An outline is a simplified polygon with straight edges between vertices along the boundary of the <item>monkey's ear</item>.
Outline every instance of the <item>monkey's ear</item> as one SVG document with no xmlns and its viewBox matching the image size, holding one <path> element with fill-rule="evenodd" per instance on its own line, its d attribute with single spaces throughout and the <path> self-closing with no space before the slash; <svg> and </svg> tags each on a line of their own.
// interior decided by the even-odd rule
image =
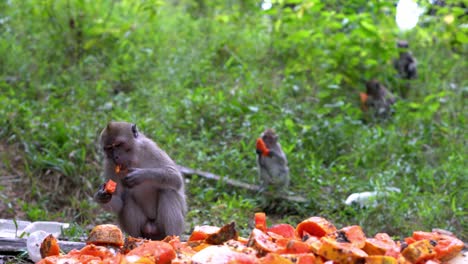
<svg viewBox="0 0 468 264">
<path fill-rule="evenodd" d="M 133 135 L 136 139 L 138 136 L 138 132 L 136 124 L 132 124 L 131 128 L 132 130 Z"/>
</svg>

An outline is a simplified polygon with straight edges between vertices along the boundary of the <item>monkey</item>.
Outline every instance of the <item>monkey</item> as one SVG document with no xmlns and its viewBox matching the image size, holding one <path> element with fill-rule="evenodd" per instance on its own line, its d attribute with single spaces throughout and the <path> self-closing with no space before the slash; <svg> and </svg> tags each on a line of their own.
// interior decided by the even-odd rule
<svg viewBox="0 0 468 264">
<path fill-rule="evenodd" d="M 365 112 L 369 112 L 373 118 L 386 118 L 390 117 L 393 113 L 392 105 L 396 102 L 396 98 L 387 89 L 387 88 L 378 81 L 374 79 L 366 82 L 366 91 L 365 95 L 361 95 L 362 108 Z"/>
<path fill-rule="evenodd" d="M 401 78 L 410 80 L 412 79 L 416 79 L 418 75 L 417 70 L 417 62 L 415 58 L 412 53 L 408 50 L 409 46 L 408 42 L 406 41 L 398 41 L 397 46 L 400 51 L 399 52 L 399 58 L 395 59 L 393 63 L 394 64 L 394 68 L 398 71 L 398 73 Z"/>
<path fill-rule="evenodd" d="M 262 189 L 273 188 L 273 190 L 277 190 L 284 191 L 288 189 L 290 181 L 288 163 L 286 156 L 282 149 L 280 143 L 278 142 L 279 136 L 271 129 L 266 129 L 257 140 L 256 152 L 257 154 L 257 164 L 258 174 Z"/>
<path fill-rule="evenodd" d="M 174 161 L 156 143 L 139 132 L 135 124 L 124 122 L 109 122 L 100 135 L 100 146 L 104 152 L 103 169 L 103 174 L 106 179 L 110 179 L 118 183 L 115 192 L 111 194 L 105 191 L 103 184 L 94 195 L 95 201 L 100 204 L 103 208 L 116 214 L 121 228 L 130 236 L 156 240 L 162 239 L 169 235 L 180 235 L 184 231 L 185 217 L 187 209 L 183 178 Z"/>
</svg>

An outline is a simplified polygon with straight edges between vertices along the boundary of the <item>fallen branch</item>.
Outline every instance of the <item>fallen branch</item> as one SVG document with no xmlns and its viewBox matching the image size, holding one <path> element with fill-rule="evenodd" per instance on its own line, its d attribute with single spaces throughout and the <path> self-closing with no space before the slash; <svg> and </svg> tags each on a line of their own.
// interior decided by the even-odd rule
<svg viewBox="0 0 468 264">
<path fill-rule="evenodd" d="M 252 192 L 258 192 L 261 190 L 261 186 L 250 184 L 236 180 L 221 176 L 208 172 L 198 170 L 185 167 L 179 165 L 179 171 L 185 176 L 191 176 L 195 175 L 200 176 L 207 179 L 213 180 L 224 183 L 231 186 L 245 189 Z M 298 202 L 303 203 L 308 201 L 300 196 L 291 196 L 284 194 L 280 194 L 279 197 L 292 202 Z M 273 196 L 273 195 L 266 192 L 262 194 Z"/>
</svg>

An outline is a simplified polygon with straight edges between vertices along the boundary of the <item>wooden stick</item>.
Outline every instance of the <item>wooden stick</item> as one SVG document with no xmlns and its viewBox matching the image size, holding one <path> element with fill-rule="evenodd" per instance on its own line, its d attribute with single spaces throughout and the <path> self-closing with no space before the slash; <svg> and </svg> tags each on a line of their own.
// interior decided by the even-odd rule
<svg viewBox="0 0 468 264">
<path fill-rule="evenodd" d="M 185 167 L 179 165 L 178 167 L 180 172 L 185 176 L 191 177 L 189 176 L 197 175 L 207 179 L 223 182 L 231 186 L 245 189 L 252 192 L 258 192 L 261 190 L 261 186 L 250 184 L 225 177 L 220 176 L 212 173 L 198 170 Z M 280 194 L 279 197 L 287 200 L 293 202 L 298 202 L 303 203 L 308 201 L 304 198 L 299 196 L 291 196 L 284 194 Z M 263 194 L 267 195 L 274 196 L 266 192 Z"/>
</svg>

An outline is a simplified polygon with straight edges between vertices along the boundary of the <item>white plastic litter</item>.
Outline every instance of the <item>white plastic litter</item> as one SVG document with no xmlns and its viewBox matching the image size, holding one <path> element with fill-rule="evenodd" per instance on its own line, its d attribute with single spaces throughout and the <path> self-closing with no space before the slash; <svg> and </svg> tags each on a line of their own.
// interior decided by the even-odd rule
<svg viewBox="0 0 468 264">
<path fill-rule="evenodd" d="M 33 233 L 33 232 L 41 230 L 54 235 L 55 237 L 59 237 L 61 233 L 62 229 L 65 229 L 69 227 L 69 223 L 51 222 L 43 221 L 33 222 L 17 220 L 16 222 L 10 219 L 0 219 L 0 237 L 5 238 L 18 238 L 20 237 L 27 238 L 29 234 Z"/>
<path fill-rule="evenodd" d="M 43 221 L 38 221 L 30 224 L 26 227 L 24 228 L 22 232 L 27 236 L 27 234 L 31 234 L 37 231 L 44 231 L 49 234 L 51 234 L 55 237 L 57 238 L 61 235 L 62 229 L 65 229 L 69 227 L 68 223 L 53 222 Z"/>
<path fill-rule="evenodd" d="M 68 223 L 41 221 L 36 222 L 20 221 L 21 220 L 14 221 L 10 219 L 0 219 L 0 237 L 7 238 L 27 238 L 26 243 L 28 253 L 29 257 L 32 261 L 37 262 L 41 260 L 40 251 L 40 246 L 45 237 L 51 234 L 57 238 L 61 235 L 63 229 L 70 227 Z"/>
<path fill-rule="evenodd" d="M 7 238 L 15 238 L 21 235 L 23 230 L 29 225 L 32 223 L 28 221 L 22 221 L 20 220 L 14 221 L 10 219 L 0 219 L 0 237 Z"/>
<path fill-rule="evenodd" d="M 356 193 L 349 195 L 345 202 L 346 205 L 350 205 L 355 204 L 360 206 L 361 207 L 373 207 L 377 205 L 378 203 L 379 198 L 382 198 L 388 196 L 390 192 L 400 192 L 400 189 L 393 187 L 388 187 L 381 191 L 372 191 Z"/>
<path fill-rule="evenodd" d="M 36 231 L 32 233 L 31 232 L 27 240 L 27 249 L 29 256 L 30 259 L 36 263 L 42 259 L 41 257 L 40 250 L 40 246 L 45 237 L 48 236 L 48 233 L 44 231 Z"/>
</svg>

